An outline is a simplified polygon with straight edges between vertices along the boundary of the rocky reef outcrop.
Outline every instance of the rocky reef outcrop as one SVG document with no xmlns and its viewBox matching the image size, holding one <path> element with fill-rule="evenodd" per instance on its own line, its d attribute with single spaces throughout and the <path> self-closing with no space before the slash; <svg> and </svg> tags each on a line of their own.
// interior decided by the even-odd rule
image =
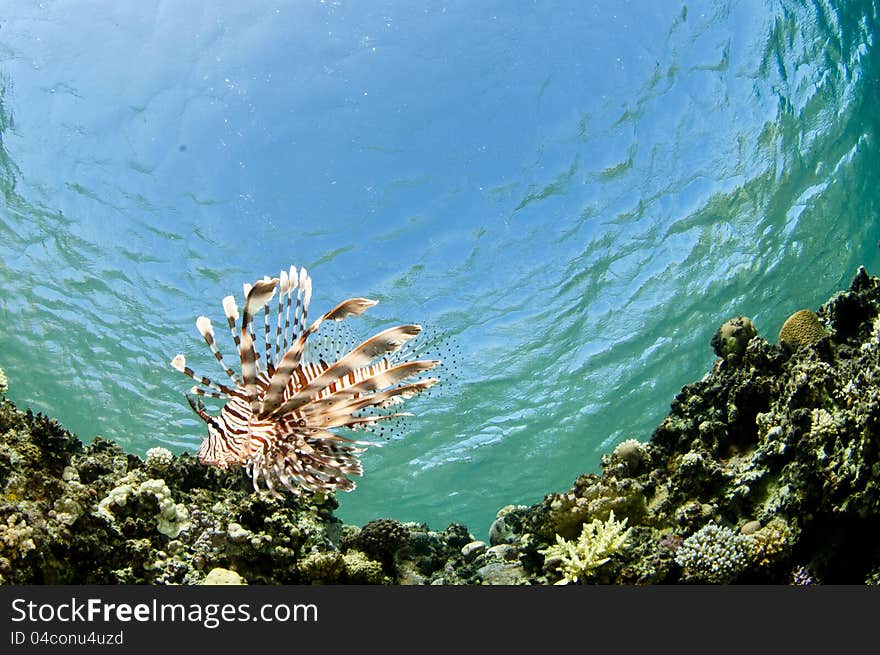
<svg viewBox="0 0 880 655">
<path fill-rule="evenodd" d="M 703 583 L 872 583 L 880 580 L 880 319 L 880 281 L 860 267 L 849 289 L 837 294 L 815 312 L 800 310 L 780 333 L 781 346 L 768 342 L 739 317 L 720 327 L 713 343 L 719 358 L 702 380 L 684 387 L 672 402 L 671 410 L 646 443 L 627 441 L 602 458 L 602 475 L 582 475 L 566 492 L 550 494 L 539 504 L 521 510 L 520 559 L 530 564 L 536 579 L 559 580 L 559 566 L 539 556 L 554 538 L 574 539 L 587 521 L 607 520 L 612 511 L 632 529 L 628 539 L 615 556 L 589 572 L 585 581 L 624 583 L 698 582 Z"/>
<path fill-rule="evenodd" d="M 421 524 L 378 519 L 360 527 L 343 525 L 333 514 L 337 501 L 331 496 L 274 498 L 253 492 L 241 471 L 225 472 L 201 465 L 191 457 L 153 448 L 144 460 L 99 437 L 86 446 L 54 421 L 0 400 L 0 575 L 3 583 L 279 584 L 284 583 L 435 584 L 662 583 L 880 583 L 880 281 L 860 268 L 850 286 L 817 310 L 797 312 L 779 336 L 780 346 L 767 340 L 747 317 L 735 317 L 720 327 L 711 344 L 719 358 L 704 378 L 683 388 L 648 441 L 629 439 L 601 458 L 602 473 L 581 475 L 568 490 L 548 494 L 540 503 L 502 508 L 489 531 L 489 543 L 475 540 L 464 526 L 454 524 L 439 532 Z"/>
<path fill-rule="evenodd" d="M 424 582 L 472 539 L 464 528 L 455 525 L 438 534 L 425 526 L 387 521 L 372 522 L 361 529 L 344 525 L 332 514 L 337 505 L 333 497 L 296 498 L 288 495 L 278 498 L 254 493 L 242 471 L 226 472 L 202 465 L 189 455 L 173 456 L 163 449 L 152 449 L 145 460 L 124 452 L 112 441 L 98 438 L 86 446 L 52 419 L 19 410 L 5 399 L 0 404 L 0 575 L 3 583 L 100 583 L 196 584 L 235 577 L 248 584 Z"/>
</svg>

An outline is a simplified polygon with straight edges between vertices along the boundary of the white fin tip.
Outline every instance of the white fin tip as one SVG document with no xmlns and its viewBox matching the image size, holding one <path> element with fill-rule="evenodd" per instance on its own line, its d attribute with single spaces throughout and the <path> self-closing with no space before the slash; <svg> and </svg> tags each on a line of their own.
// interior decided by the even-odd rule
<svg viewBox="0 0 880 655">
<path fill-rule="evenodd" d="M 234 297 L 230 295 L 223 298 L 222 302 L 224 311 L 227 317 L 237 321 L 239 317 L 239 312 Z"/>
<path fill-rule="evenodd" d="M 213 329 L 212 324 L 209 318 L 205 316 L 201 316 L 197 318 L 196 323 L 197 328 L 203 337 L 208 335 L 213 336 Z"/>
</svg>

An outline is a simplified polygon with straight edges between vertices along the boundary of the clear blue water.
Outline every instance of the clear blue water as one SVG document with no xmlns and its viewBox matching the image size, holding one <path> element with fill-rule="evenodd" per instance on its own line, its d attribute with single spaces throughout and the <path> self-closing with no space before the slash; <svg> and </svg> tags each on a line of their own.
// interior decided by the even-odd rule
<svg viewBox="0 0 880 655">
<path fill-rule="evenodd" d="M 100 433 L 141 454 L 154 444 L 192 452 L 204 431 L 182 397 L 187 382 L 167 364 L 180 351 L 206 371 L 215 371 L 193 323 L 200 313 L 221 321 L 220 297 L 292 263 L 309 266 L 315 282 L 314 311 L 356 294 L 382 301 L 356 328 L 362 335 L 396 322 L 422 322 L 458 357 L 436 395 L 408 403 L 416 415 L 402 436 L 367 454 L 358 490 L 341 497 L 340 517 L 355 524 L 385 515 L 443 527 L 455 519 L 482 535 L 501 505 L 534 502 L 598 467 L 599 455 L 624 438 L 647 439 L 679 387 L 702 376 L 714 359 L 708 342 L 717 326 L 732 315 L 746 314 L 771 341 L 788 313 L 817 305 L 846 284 L 860 263 L 879 274 L 878 5 L 873 1 L 831 2 L 403 2 L 37 2 L 6 0 L 0 20 L 0 357 L 14 401 L 55 416 L 87 442 Z"/>
</svg>

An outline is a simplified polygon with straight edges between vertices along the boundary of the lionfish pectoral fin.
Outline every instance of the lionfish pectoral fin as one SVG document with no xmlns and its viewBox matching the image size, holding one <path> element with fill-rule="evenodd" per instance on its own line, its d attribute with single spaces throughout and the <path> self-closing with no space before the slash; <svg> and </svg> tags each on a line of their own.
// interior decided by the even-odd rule
<svg viewBox="0 0 880 655">
<path fill-rule="evenodd" d="M 348 299 L 340 303 L 322 317 L 322 320 L 330 320 L 339 321 L 351 316 L 359 315 L 368 309 L 378 304 L 378 301 L 370 299 L 357 297 Z"/>
<path fill-rule="evenodd" d="M 347 377 L 336 382 L 337 388 L 329 395 L 307 404 L 300 409 L 307 416 L 315 415 L 330 411 L 340 404 L 351 400 L 359 394 L 369 393 L 387 388 L 403 380 L 428 371 L 440 364 L 440 360 L 421 360 L 412 362 L 406 362 L 389 368 L 385 368 L 364 377 L 355 375 L 355 383 L 349 383 Z"/>
<path fill-rule="evenodd" d="M 355 446 L 375 447 L 380 448 L 384 446 L 384 444 L 380 442 L 357 440 L 342 436 L 327 430 L 319 429 L 314 429 L 308 438 L 311 439 L 320 439 L 328 441 L 335 441 L 354 445 Z"/>
<path fill-rule="evenodd" d="M 258 415 L 258 419 L 264 419 L 271 415 L 281 404 L 284 391 L 293 373 L 300 362 L 308 337 L 316 332 L 322 323 L 329 320 L 340 321 L 350 316 L 360 315 L 369 308 L 377 305 L 378 301 L 362 298 L 351 298 L 342 302 L 319 318 L 304 332 L 284 355 L 272 377 L 263 399 Z"/>
<path fill-rule="evenodd" d="M 435 385 L 439 381 L 436 377 L 396 387 L 345 402 L 325 413 L 317 420 L 322 428 L 347 427 L 364 422 L 361 417 L 355 417 L 352 413 L 371 407 L 383 409 L 399 403 Z M 396 417 L 398 415 L 377 415 L 373 417 L 379 420 Z"/>
<path fill-rule="evenodd" d="M 306 385 L 280 406 L 274 413 L 280 415 L 294 410 L 306 404 L 319 392 L 331 384 L 355 370 L 363 367 L 378 357 L 393 352 L 397 350 L 420 333 L 421 326 L 412 324 L 390 328 L 361 343 Z"/>
<path fill-rule="evenodd" d="M 358 455 L 363 452 L 365 446 L 378 445 L 366 442 L 356 442 L 322 430 L 312 430 L 309 435 L 276 444 L 274 448 L 254 458 L 249 467 L 255 489 L 259 489 L 261 480 L 270 492 L 279 483 L 298 494 L 290 482 L 296 482 L 303 489 L 311 493 L 341 491 L 348 491 L 354 488 L 354 482 L 346 476 L 361 475 L 363 471 Z"/>
</svg>

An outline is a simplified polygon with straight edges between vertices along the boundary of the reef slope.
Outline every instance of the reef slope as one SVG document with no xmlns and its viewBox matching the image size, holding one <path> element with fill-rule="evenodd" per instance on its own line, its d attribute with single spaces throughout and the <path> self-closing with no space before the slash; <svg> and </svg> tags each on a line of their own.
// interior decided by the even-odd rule
<svg viewBox="0 0 880 655">
<path fill-rule="evenodd" d="M 19 410 L 8 399 L 0 402 L 0 578 L 3 583 L 147 583 L 151 584 L 246 583 L 489 584 L 606 583 L 877 583 L 880 571 L 880 280 L 859 269 L 850 285 L 817 310 L 796 313 L 780 334 L 781 347 L 761 336 L 749 320 L 740 316 L 720 327 L 711 345 L 720 357 L 703 379 L 683 388 L 648 441 L 626 440 L 602 458 L 602 474 L 582 474 L 567 491 L 549 494 L 536 505 L 503 507 L 489 530 L 489 544 L 474 540 L 465 527 L 454 523 L 442 531 L 382 518 L 360 527 L 344 525 L 332 514 L 337 505 L 333 496 L 276 499 L 251 491 L 246 476 L 202 466 L 192 457 L 156 449 L 144 460 L 99 437 L 86 446 L 52 419 Z"/>
</svg>

